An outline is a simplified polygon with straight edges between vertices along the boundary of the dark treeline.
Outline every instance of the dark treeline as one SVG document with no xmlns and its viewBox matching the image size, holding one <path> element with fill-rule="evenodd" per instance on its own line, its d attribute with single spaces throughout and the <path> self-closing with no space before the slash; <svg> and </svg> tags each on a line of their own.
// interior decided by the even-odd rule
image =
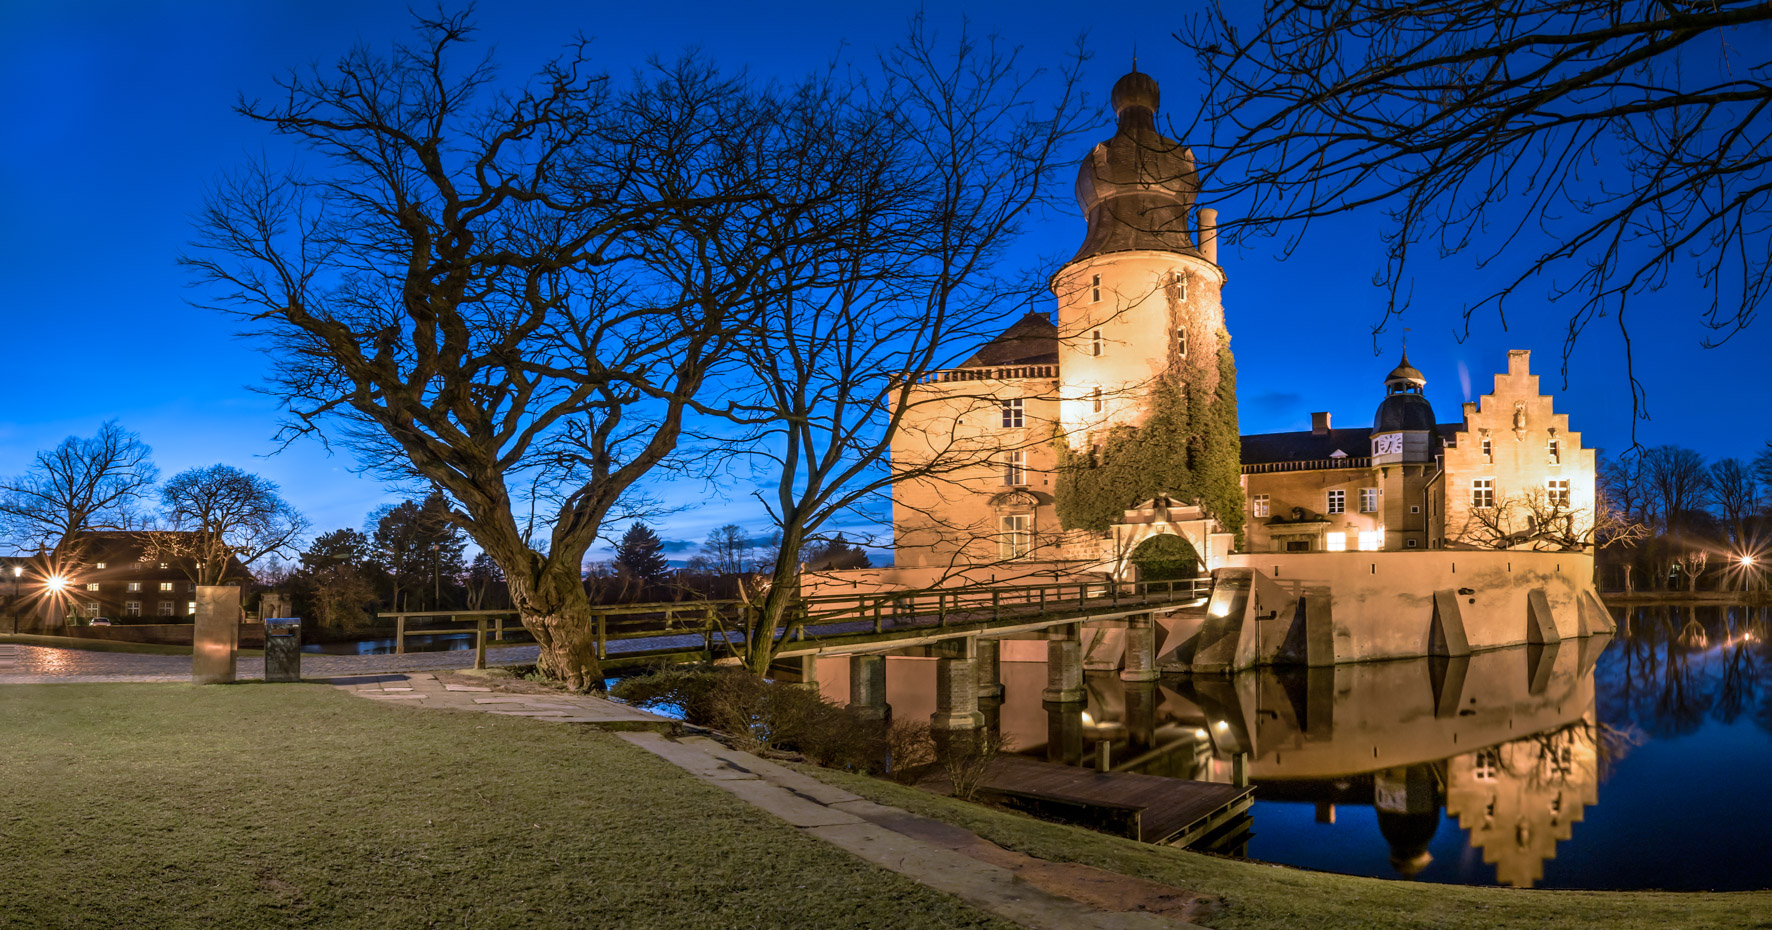
<svg viewBox="0 0 1772 930">
<path fill-rule="evenodd" d="M 275 563 L 258 576 L 262 587 L 289 595 L 294 613 L 304 619 L 305 634 L 318 639 L 347 637 L 386 626 L 376 615 L 393 612 L 449 612 L 511 609 L 509 593 L 499 567 L 482 552 L 467 556 L 467 537 L 449 521 L 446 499 L 434 493 L 422 501 L 410 500 L 376 509 L 362 529 L 342 528 L 318 535 L 294 563 Z M 612 559 L 586 564 L 582 578 L 592 604 L 623 604 L 735 598 L 754 596 L 759 574 L 775 563 L 779 538 L 753 536 L 734 523 L 713 530 L 696 555 L 674 567 L 658 534 L 644 523 L 635 522 L 618 542 Z M 870 565 L 866 552 L 840 535 L 808 544 L 799 557 L 807 570 L 858 568 Z"/>
<path fill-rule="evenodd" d="M 1599 582 L 1604 589 L 1616 591 L 1723 591 L 1766 590 L 1765 575 L 1772 559 L 1772 443 L 1751 461 L 1728 457 L 1710 463 L 1694 450 L 1672 445 L 1654 447 L 1601 465 L 1598 483 L 1605 515 L 1598 561 Z"/>
</svg>

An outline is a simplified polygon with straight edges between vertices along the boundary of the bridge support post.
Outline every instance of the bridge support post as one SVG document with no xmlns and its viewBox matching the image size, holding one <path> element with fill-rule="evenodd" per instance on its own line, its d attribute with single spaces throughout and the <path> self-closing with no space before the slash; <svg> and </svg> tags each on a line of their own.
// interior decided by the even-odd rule
<svg viewBox="0 0 1772 930">
<path fill-rule="evenodd" d="M 979 698 L 1001 698 L 1005 691 L 1000 679 L 1000 640 L 980 637 L 976 641 L 976 652 L 977 694 Z"/>
<path fill-rule="evenodd" d="M 880 720 L 886 719 L 890 712 L 886 694 L 886 677 L 887 665 L 885 656 L 856 654 L 849 657 L 850 688 L 849 709 L 866 718 Z"/>
<path fill-rule="evenodd" d="M 1156 632 L 1153 614 L 1144 614 L 1129 618 L 1128 625 L 1124 635 L 1125 652 L 1123 669 L 1120 673 L 1121 680 L 1128 682 L 1141 682 L 1158 680 L 1159 675 L 1155 661 Z"/>
<path fill-rule="evenodd" d="M 1080 635 L 1081 624 L 1066 624 L 1051 628 L 1048 632 L 1048 683 L 1041 700 L 1051 703 L 1071 703 L 1084 701 L 1085 697 L 1082 681 L 1082 655 Z"/>
<path fill-rule="evenodd" d="M 977 672 L 975 666 L 977 637 L 969 636 L 938 642 L 932 648 L 937 656 L 936 679 L 936 709 L 930 719 L 931 729 L 936 731 L 971 730 L 984 724 L 983 714 L 978 711 L 977 690 Z"/>
</svg>

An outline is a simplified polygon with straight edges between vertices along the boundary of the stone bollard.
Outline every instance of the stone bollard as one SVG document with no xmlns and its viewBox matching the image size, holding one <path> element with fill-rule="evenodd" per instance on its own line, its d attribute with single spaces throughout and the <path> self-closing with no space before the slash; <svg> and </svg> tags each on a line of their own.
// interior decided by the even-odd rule
<svg viewBox="0 0 1772 930">
<path fill-rule="evenodd" d="M 239 586 L 216 586 L 200 585 L 195 588 L 196 607 L 193 637 L 193 655 L 192 678 L 195 684 L 227 683 L 235 681 L 239 628 L 241 623 L 240 592 Z"/>
</svg>

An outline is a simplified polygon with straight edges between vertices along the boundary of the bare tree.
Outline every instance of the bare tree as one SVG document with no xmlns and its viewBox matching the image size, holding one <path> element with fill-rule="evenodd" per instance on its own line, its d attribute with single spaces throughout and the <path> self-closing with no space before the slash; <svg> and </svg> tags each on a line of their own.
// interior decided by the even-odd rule
<svg viewBox="0 0 1772 930">
<path fill-rule="evenodd" d="M 1465 525 L 1456 536 L 1456 541 L 1464 545 L 1492 549 L 1523 549 L 1553 551 L 1586 551 L 1595 545 L 1595 516 L 1584 508 L 1571 508 L 1565 499 L 1550 494 L 1543 489 L 1533 489 L 1527 494 L 1499 499 L 1493 507 L 1470 508 Z"/>
<path fill-rule="evenodd" d="M 31 467 L 21 475 L 0 480 L 0 534 L 21 548 L 33 546 L 48 550 L 54 567 L 61 567 L 79 559 L 80 534 L 91 530 L 130 530 L 142 521 L 136 508 L 151 491 L 159 472 L 150 460 L 151 450 L 139 437 L 113 420 L 105 422 L 92 438 L 69 436 L 54 449 L 38 452 Z"/>
<path fill-rule="evenodd" d="M 219 464 L 183 471 L 166 481 L 161 493 L 168 528 L 143 532 L 144 552 L 154 558 L 181 563 L 196 584 L 217 586 L 263 557 L 275 553 L 297 554 L 294 545 L 309 523 L 279 496 L 277 484 L 229 465 Z"/>
<path fill-rule="evenodd" d="M 383 57 L 358 47 L 329 69 L 290 75 L 275 102 L 242 102 L 239 112 L 305 144 L 319 165 L 314 176 L 282 176 L 254 167 L 221 184 L 207 200 L 189 266 L 279 359 L 271 389 L 285 400 L 294 434 L 324 430 L 384 477 L 427 481 L 450 496 L 454 520 L 498 563 L 521 620 L 542 646 L 541 670 L 581 690 L 601 684 L 580 570 L 585 552 L 634 486 L 678 448 L 685 410 L 750 318 L 775 299 L 763 274 L 793 235 L 825 235 L 803 219 L 843 192 L 797 185 L 787 171 L 813 128 L 799 88 L 762 87 L 722 75 L 697 57 L 649 65 L 624 89 L 592 70 L 583 39 L 519 88 L 500 85 L 490 60 L 461 61 L 473 30 L 460 14 L 419 20 L 416 38 Z"/>
<path fill-rule="evenodd" d="M 1375 334 L 1407 307 L 1420 255 L 1470 254 L 1494 287 L 1464 306 L 1465 330 L 1478 312 L 1505 313 L 1541 275 L 1548 279 L 1547 297 L 1570 300 L 1564 363 L 1587 325 L 1609 316 L 1626 340 L 1625 370 L 1637 415 L 1645 413 L 1627 317 L 1632 297 L 1664 287 L 1676 271 L 1691 271 L 1708 295 L 1698 314 L 1714 346 L 1748 326 L 1767 297 L 1772 237 L 1767 208 L 1772 198 L 1772 44 L 1765 40 L 1772 7 L 1762 0 L 1673 3 L 1656 0 L 1389 0 L 1268 0 L 1250 24 L 1244 8 L 1216 3 L 1180 37 L 1194 49 L 1211 86 L 1203 113 L 1226 154 L 1206 161 L 1209 191 L 1243 200 L 1241 229 L 1303 235 L 1309 219 L 1370 207 L 1388 214 L 1387 266 L 1380 276 L 1390 295 Z"/>
<path fill-rule="evenodd" d="M 1756 512 L 1759 500 L 1759 487 L 1752 468 L 1738 458 L 1726 458 L 1710 464 L 1707 481 L 1710 499 L 1738 547 L 1746 542 L 1748 521 Z"/>
<path fill-rule="evenodd" d="M 1080 52 L 1053 76 L 1038 107 L 1030 99 L 1041 72 L 1022 70 L 1015 51 L 962 36 L 946 48 L 917 19 L 905 41 L 882 57 L 886 80 L 878 89 L 824 79 L 803 112 L 817 120 L 808 135 L 821 143 L 801 150 L 787 175 L 810 194 L 827 188 L 844 192 L 802 218 L 807 230 L 783 230 L 797 243 L 767 269 L 783 298 L 770 304 L 740 340 L 748 391 L 721 412 L 748 430 L 742 439 L 765 482 L 757 495 L 774 522 L 775 556 L 744 593 L 751 606 L 743 659 L 756 674 L 765 673 L 779 645 L 797 629 L 802 555 L 810 544 L 832 541 L 832 529 L 881 512 L 893 483 L 970 467 L 1002 452 L 999 444 L 953 449 L 916 463 L 886 461 L 897 431 L 922 406 L 953 403 L 953 396 L 918 398 L 917 387 L 934 370 L 957 364 L 1014 309 L 1028 302 L 1026 283 L 999 267 L 1027 217 L 1045 201 L 1054 170 L 1067 165 L 1065 144 L 1089 124 L 1078 97 Z"/>
<path fill-rule="evenodd" d="M 1649 523 L 1658 532 L 1649 545 L 1651 568 L 1656 575 L 1656 587 L 1664 587 L 1671 570 L 1691 546 L 1688 529 L 1695 516 L 1700 514 L 1709 492 L 1709 474 L 1702 456 L 1694 450 L 1663 444 L 1646 450 L 1641 455 L 1645 506 L 1650 518 Z"/>
</svg>

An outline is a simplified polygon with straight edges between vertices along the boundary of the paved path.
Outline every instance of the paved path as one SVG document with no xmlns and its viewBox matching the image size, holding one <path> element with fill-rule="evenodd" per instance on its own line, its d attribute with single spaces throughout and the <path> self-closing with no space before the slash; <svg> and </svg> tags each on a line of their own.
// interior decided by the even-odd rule
<svg viewBox="0 0 1772 930">
<path fill-rule="evenodd" d="M 642 728 L 670 730 L 680 727 L 677 721 L 591 695 L 547 694 L 525 694 L 495 691 L 492 687 L 441 681 L 432 673 L 413 672 L 401 674 L 360 675 L 334 678 L 332 684 L 360 697 L 377 701 L 412 704 L 430 708 L 484 712 L 504 716 L 522 716 L 562 723 L 592 724 L 610 728 Z"/>
<path fill-rule="evenodd" d="M 1006 850 L 964 829 L 873 802 L 809 776 L 703 737 L 671 738 L 680 726 L 674 721 L 595 696 L 499 692 L 490 687 L 441 681 L 434 674 L 418 673 L 338 677 L 332 684 L 368 700 L 626 730 L 621 737 L 822 841 L 1031 930 L 1184 930 L 1195 927 L 1184 918 L 1211 902 L 1175 888 L 1079 864 L 1050 862 Z"/>
<path fill-rule="evenodd" d="M 160 655 L 121 653 L 10 644 L 0 646 L 0 684 L 99 682 L 189 682 L 192 660 L 189 655 Z M 305 678 L 324 678 L 472 667 L 474 656 L 472 649 L 451 651 L 359 656 L 303 654 L 302 671 Z M 539 653 L 538 647 L 531 645 L 488 649 L 489 664 L 533 664 Z M 243 680 L 263 679 L 265 662 L 259 657 L 241 657 L 237 662 L 237 677 Z"/>
</svg>

